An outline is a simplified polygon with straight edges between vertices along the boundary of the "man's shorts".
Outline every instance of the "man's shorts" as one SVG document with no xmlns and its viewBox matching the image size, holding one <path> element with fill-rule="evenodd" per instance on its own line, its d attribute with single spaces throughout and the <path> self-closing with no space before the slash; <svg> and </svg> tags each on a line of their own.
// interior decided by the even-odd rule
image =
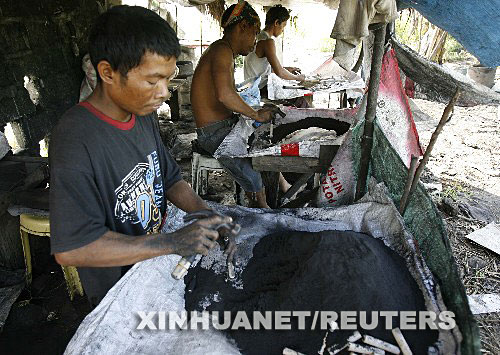
<svg viewBox="0 0 500 355">
<path fill-rule="evenodd" d="M 261 191 L 263 187 L 261 174 L 253 169 L 250 158 L 239 158 L 221 157 L 217 159 L 223 167 L 238 183 L 246 192 L 256 192 Z M 204 127 L 196 129 L 198 142 L 199 146 L 208 152 L 213 155 L 226 136 L 228 135 L 238 120 L 238 115 L 233 115 L 233 116 L 225 120 L 214 123 Z"/>
</svg>

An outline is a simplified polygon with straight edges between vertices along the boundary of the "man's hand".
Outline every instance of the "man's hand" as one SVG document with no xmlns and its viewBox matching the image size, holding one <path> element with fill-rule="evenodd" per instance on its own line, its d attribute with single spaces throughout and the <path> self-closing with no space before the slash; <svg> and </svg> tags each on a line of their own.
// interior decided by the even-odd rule
<svg viewBox="0 0 500 355">
<path fill-rule="evenodd" d="M 302 82 L 301 83 L 305 81 L 306 80 L 306 76 L 304 74 L 300 74 L 299 76 L 298 74 L 298 81 Z"/>
<path fill-rule="evenodd" d="M 291 73 L 295 75 L 301 74 L 301 69 L 297 67 L 285 67 L 285 69 L 289 71 Z"/>
<path fill-rule="evenodd" d="M 226 223 L 231 223 L 232 219 L 229 217 L 213 216 L 215 217 L 206 218 L 198 220 L 166 236 L 169 247 L 173 253 L 183 256 L 186 256 L 198 254 L 207 255 L 209 250 L 214 248 L 217 244 L 217 240 L 219 237 L 219 232 L 215 229 L 218 225 Z"/>
<path fill-rule="evenodd" d="M 263 108 L 258 111 L 257 112 L 258 116 L 255 120 L 259 122 L 266 123 L 272 121 L 276 118 L 276 115 L 280 115 L 283 118 L 287 115 L 281 110 L 279 106 L 272 104 L 265 104 Z"/>
<path fill-rule="evenodd" d="M 257 122 L 266 123 L 271 121 L 274 117 L 274 109 L 273 109 L 269 107 L 265 107 L 257 111 L 257 116 L 255 119 Z"/>
<path fill-rule="evenodd" d="M 224 238 L 224 241 L 227 237 L 227 242 L 223 242 L 224 246 L 224 254 L 227 255 L 227 260 L 228 262 L 232 262 L 234 257 L 234 255 L 237 249 L 235 239 L 238 233 L 237 233 L 235 229 L 229 230 L 226 228 L 224 228 L 220 230 L 220 234 L 221 238 Z M 238 230 L 239 232 L 239 227 Z"/>
</svg>

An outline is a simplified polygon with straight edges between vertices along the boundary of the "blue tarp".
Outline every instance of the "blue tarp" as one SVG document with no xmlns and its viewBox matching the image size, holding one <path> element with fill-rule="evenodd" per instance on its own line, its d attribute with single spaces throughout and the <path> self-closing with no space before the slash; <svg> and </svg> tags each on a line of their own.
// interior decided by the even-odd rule
<svg viewBox="0 0 500 355">
<path fill-rule="evenodd" d="M 471 53 L 479 59 L 482 65 L 492 67 L 500 66 L 500 0 L 398 0 L 398 9 L 402 9 L 410 7 L 414 8 L 431 22 L 449 33 L 467 49 Z"/>
</svg>

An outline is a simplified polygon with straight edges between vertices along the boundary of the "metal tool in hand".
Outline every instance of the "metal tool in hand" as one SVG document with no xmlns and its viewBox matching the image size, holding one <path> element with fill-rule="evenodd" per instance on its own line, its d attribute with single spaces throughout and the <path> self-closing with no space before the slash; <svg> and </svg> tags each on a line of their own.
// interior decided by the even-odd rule
<svg viewBox="0 0 500 355">
<path fill-rule="evenodd" d="M 220 223 L 212 228 L 220 233 L 226 231 L 224 238 L 220 238 L 217 240 L 221 246 L 222 249 L 226 249 L 229 245 L 230 239 L 227 233 L 239 234 L 241 228 L 237 223 Z M 175 279 L 179 280 L 183 278 L 196 258 L 196 255 L 192 255 L 181 258 L 181 259 L 172 273 L 171 276 Z M 200 219 L 209 218 L 214 216 L 227 217 L 212 210 L 202 210 L 186 215 L 183 219 L 185 223 Z M 235 269 L 233 263 L 229 260 L 227 262 L 228 272 L 228 276 L 231 280 L 235 278 Z"/>
<path fill-rule="evenodd" d="M 270 138 L 274 138 L 273 137 L 274 122 L 276 118 L 276 115 L 280 115 L 283 119 L 286 115 L 280 108 L 280 107 L 274 104 L 270 103 L 266 103 L 263 107 L 264 108 L 268 108 L 272 110 L 272 118 L 270 124 Z"/>
</svg>

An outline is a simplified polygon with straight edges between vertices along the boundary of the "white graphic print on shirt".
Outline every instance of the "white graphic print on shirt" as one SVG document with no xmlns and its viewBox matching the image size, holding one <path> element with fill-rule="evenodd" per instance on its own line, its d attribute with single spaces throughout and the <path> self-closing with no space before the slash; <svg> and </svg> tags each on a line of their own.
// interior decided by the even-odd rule
<svg viewBox="0 0 500 355">
<path fill-rule="evenodd" d="M 134 224 L 141 223 L 144 230 L 148 233 L 155 233 L 159 231 L 161 224 L 161 208 L 163 201 L 163 187 L 161 171 L 157 152 L 155 150 L 147 156 L 148 163 L 138 163 L 122 181 L 121 185 L 114 190 L 117 198 L 115 206 L 115 217 L 123 223 L 129 221 Z"/>
</svg>

